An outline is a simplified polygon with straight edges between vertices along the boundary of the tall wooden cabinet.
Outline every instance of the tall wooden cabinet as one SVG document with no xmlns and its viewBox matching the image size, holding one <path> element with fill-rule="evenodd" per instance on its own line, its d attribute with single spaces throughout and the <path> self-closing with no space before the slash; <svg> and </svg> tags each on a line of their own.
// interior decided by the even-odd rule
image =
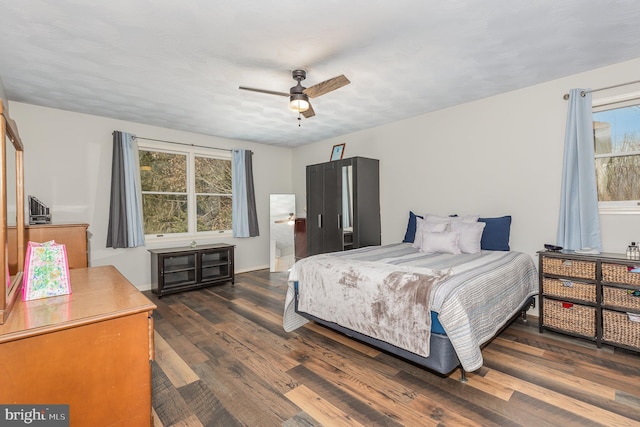
<svg viewBox="0 0 640 427">
<path fill-rule="evenodd" d="M 311 255 L 381 244 L 379 174 L 379 160 L 361 157 L 354 157 L 341 160 L 306 166 L 307 219 L 307 254 Z"/>
</svg>

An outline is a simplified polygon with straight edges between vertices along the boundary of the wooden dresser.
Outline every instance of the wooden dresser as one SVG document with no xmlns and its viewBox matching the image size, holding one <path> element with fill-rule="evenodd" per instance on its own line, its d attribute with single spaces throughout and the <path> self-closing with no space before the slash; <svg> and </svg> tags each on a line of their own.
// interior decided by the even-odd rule
<svg viewBox="0 0 640 427">
<path fill-rule="evenodd" d="M 88 231 L 89 224 L 44 224 L 40 225 L 29 225 L 25 226 L 25 250 L 28 241 L 41 243 L 54 240 L 58 243 L 65 244 L 69 267 L 71 269 L 88 267 Z M 9 262 L 10 270 L 13 275 L 16 270 L 16 254 L 9 253 Z M 9 227 L 8 231 L 9 247 L 11 247 L 16 238 L 16 234 L 15 227 Z"/>
<path fill-rule="evenodd" d="M 45 242 L 53 240 L 61 244 L 65 244 L 66 248 L 69 266 L 70 269 L 88 267 L 88 241 L 87 234 L 88 224 L 44 224 L 42 225 L 29 225 L 25 226 L 25 242 L 31 241 L 36 242 Z"/>
<path fill-rule="evenodd" d="M 151 361 L 154 356 L 153 325 L 152 313 L 156 306 L 138 290 L 113 266 L 95 267 L 70 270 L 72 294 L 68 295 L 29 301 L 17 301 L 6 323 L 0 327 L 0 402 L 7 404 L 69 404 L 71 426 L 151 426 Z"/>
<path fill-rule="evenodd" d="M 295 262 L 307 256 L 307 245 L 306 222 L 306 218 L 296 218 L 294 224 L 294 238 L 295 258 Z"/>
<path fill-rule="evenodd" d="M 598 347 L 604 344 L 640 352 L 640 273 L 636 272 L 640 265 L 640 260 L 627 259 L 624 254 L 604 253 L 596 255 L 579 254 L 572 251 L 555 252 L 543 251 L 539 253 L 540 298 L 539 302 L 540 318 L 539 331 L 549 330 L 594 341 Z"/>
</svg>

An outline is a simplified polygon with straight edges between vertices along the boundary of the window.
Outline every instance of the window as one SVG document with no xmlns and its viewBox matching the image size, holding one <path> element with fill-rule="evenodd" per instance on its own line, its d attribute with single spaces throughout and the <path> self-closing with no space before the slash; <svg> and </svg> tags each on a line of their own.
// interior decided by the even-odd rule
<svg viewBox="0 0 640 427">
<path fill-rule="evenodd" d="M 595 165 L 599 204 L 601 212 L 640 213 L 640 105 L 629 105 L 618 108 L 593 112 L 594 143 L 595 147 Z"/>
<path fill-rule="evenodd" d="M 224 156 L 193 150 L 178 151 L 144 146 L 139 147 L 139 156 L 145 236 L 154 237 L 162 237 L 187 235 L 194 236 L 210 233 L 219 233 L 231 230 L 232 198 L 231 155 Z"/>
</svg>

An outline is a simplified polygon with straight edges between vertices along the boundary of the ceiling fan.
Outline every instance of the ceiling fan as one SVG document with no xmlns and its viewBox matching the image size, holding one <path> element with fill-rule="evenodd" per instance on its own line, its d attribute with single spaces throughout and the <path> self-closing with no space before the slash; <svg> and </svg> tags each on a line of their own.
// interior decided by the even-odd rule
<svg viewBox="0 0 640 427">
<path fill-rule="evenodd" d="M 301 85 L 301 81 L 306 79 L 306 70 L 292 70 L 292 78 L 297 81 L 297 85 L 290 88 L 289 93 L 240 86 L 239 89 L 269 94 L 290 97 L 289 108 L 301 114 L 307 119 L 316 115 L 309 101 L 309 98 L 315 98 L 337 89 L 350 83 L 350 82 L 343 74 L 306 88 Z"/>
<path fill-rule="evenodd" d="M 289 213 L 289 215 L 287 218 L 283 219 L 276 220 L 273 222 L 277 224 L 286 223 L 290 225 L 293 225 L 295 221 L 296 217 L 294 213 Z"/>
</svg>

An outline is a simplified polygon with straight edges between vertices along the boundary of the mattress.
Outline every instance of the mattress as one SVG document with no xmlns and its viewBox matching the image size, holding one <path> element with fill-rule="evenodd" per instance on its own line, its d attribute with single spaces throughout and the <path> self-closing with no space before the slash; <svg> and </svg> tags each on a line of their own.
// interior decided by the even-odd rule
<svg viewBox="0 0 640 427">
<path fill-rule="evenodd" d="M 419 333 L 415 334 L 415 327 L 405 333 L 418 337 L 407 345 L 404 341 L 399 344 L 382 337 L 382 340 L 428 358 L 430 331 L 439 326 L 449 338 L 465 371 L 473 371 L 482 366 L 481 345 L 492 338 L 508 320 L 516 314 L 527 299 L 538 292 L 537 271 L 531 257 L 520 252 L 485 251 L 475 254 L 423 254 L 406 242 L 313 256 L 299 261 L 291 270 L 283 320 L 285 330 L 293 330 L 307 322 L 305 318 L 295 313 L 293 285 L 298 282 L 300 295 L 299 310 L 330 322 L 343 323 L 332 318 L 331 311 L 340 311 L 342 302 L 330 301 L 332 297 L 338 296 L 337 300 L 345 300 L 345 275 L 358 275 L 360 284 L 369 283 L 365 277 L 373 271 L 380 277 L 395 269 L 404 275 L 417 274 L 422 277 L 434 278 L 428 294 L 428 314 L 423 321 L 429 326 L 418 325 Z M 375 325 L 364 325 L 358 332 L 380 339 L 375 333 Z M 304 295 L 314 286 L 314 291 L 323 288 L 326 295 L 315 295 L 305 304 Z M 343 281 L 343 285 L 333 290 L 329 288 L 331 283 Z M 378 292 L 371 295 L 376 304 L 383 293 Z M 404 339 L 403 333 L 396 333 L 391 339 Z M 380 287 L 372 279 L 369 285 Z M 359 328 L 363 319 L 358 318 L 357 323 Z"/>
</svg>

